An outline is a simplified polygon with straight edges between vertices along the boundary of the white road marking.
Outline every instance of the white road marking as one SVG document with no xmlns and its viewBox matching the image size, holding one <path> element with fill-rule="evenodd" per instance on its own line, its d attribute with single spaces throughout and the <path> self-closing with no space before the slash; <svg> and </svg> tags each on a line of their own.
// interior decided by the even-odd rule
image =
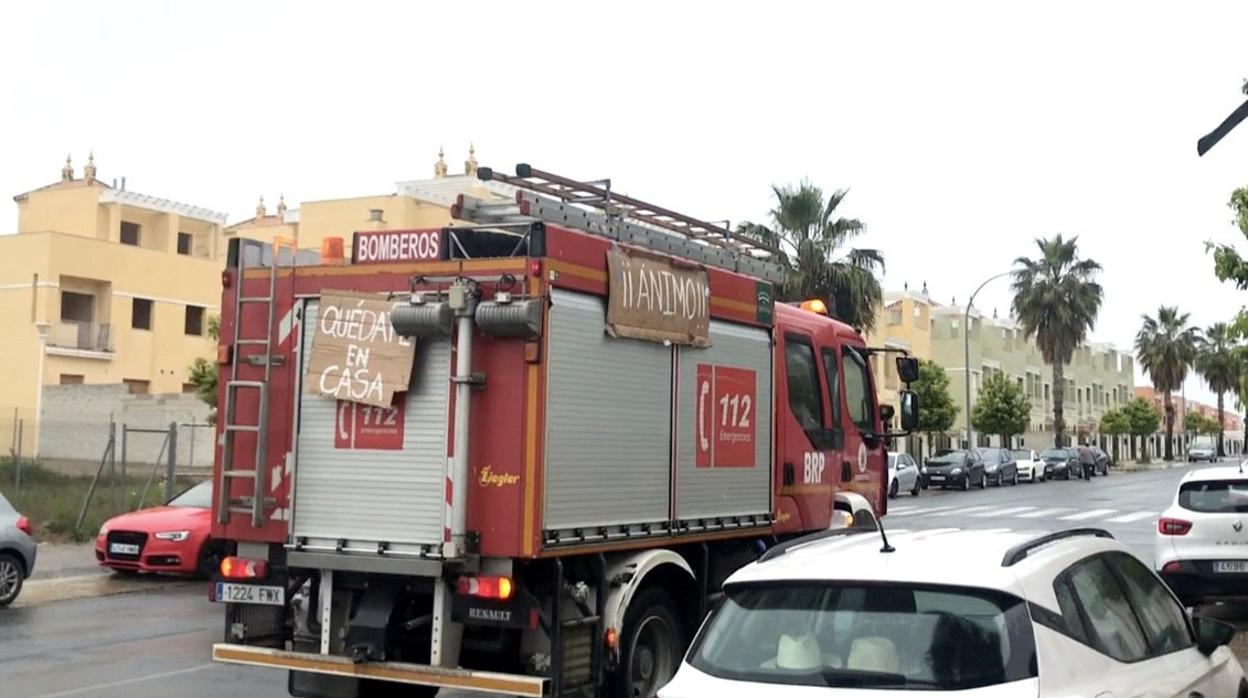
<svg viewBox="0 0 1248 698">
<path fill-rule="evenodd" d="M 1073 511 L 1073 509 L 1068 507 L 1058 507 L 1054 508 L 1049 508 L 1020 514 L 1018 518 L 1025 518 L 1030 519 L 1037 518 L 1050 517 L 1063 512 Z"/>
<path fill-rule="evenodd" d="M 933 507 L 925 509 L 917 507 L 909 508 L 904 507 L 897 509 L 890 509 L 887 513 L 888 516 L 906 516 L 918 514 L 929 514 L 935 512 L 941 512 L 959 508 L 955 506 L 943 506 L 941 507 Z"/>
<path fill-rule="evenodd" d="M 213 662 L 184 669 L 148 675 L 107 683 L 98 684 L 59 692 L 38 695 L 30 698 L 59 698 L 70 696 L 148 681 L 193 673 L 216 666 Z"/>
<path fill-rule="evenodd" d="M 889 506 L 887 512 L 889 514 L 901 514 L 918 510 L 919 507 L 915 506 L 905 506 L 895 507 Z"/>
<path fill-rule="evenodd" d="M 934 514 L 936 516 L 944 516 L 960 514 L 966 514 L 972 512 L 997 508 L 993 506 L 981 505 L 982 506 L 964 507 L 955 507 L 950 510 L 941 512 Z"/>
<path fill-rule="evenodd" d="M 1014 507 L 1010 507 L 971 514 L 972 517 L 981 518 L 988 518 L 1000 516 L 1016 515 L 1021 512 L 1029 511 L 1036 508 L 1032 506 L 1018 506 Z"/>
<path fill-rule="evenodd" d="M 1113 509 L 1097 509 L 1086 511 L 1060 517 L 1061 520 L 1072 521 L 1081 521 L 1105 516 L 1116 513 L 1119 510 Z"/>
<path fill-rule="evenodd" d="M 1118 516 L 1112 518 L 1106 519 L 1107 522 L 1118 523 L 1128 523 L 1149 518 L 1155 518 L 1159 516 L 1159 512 L 1149 511 L 1140 511 Z"/>
</svg>

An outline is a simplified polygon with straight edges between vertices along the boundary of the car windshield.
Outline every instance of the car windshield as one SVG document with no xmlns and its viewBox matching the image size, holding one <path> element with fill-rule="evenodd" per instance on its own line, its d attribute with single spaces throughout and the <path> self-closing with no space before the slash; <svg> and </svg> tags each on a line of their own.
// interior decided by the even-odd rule
<svg viewBox="0 0 1248 698">
<path fill-rule="evenodd" d="M 981 448 L 979 451 L 982 458 L 987 461 L 991 461 L 1000 460 L 1000 456 L 1003 450 L 999 448 Z"/>
<path fill-rule="evenodd" d="M 1028 450 L 1011 450 L 1011 457 L 1017 460 L 1030 461 L 1032 458 L 1031 452 Z"/>
<path fill-rule="evenodd" d="M 1064 449 L 1049 449 L 1041 452 L 1041 457 L 1047 459 L 1064 459 L 1069 457 L 1069 452 Z"/>
<path fill-rule="evenodd" d="M 206 481 L 193 486 L 176 497 L 169 502 L 167 506 L 178 507 L 186 507 L 211 508 L 212 482 Z"/>
<path fill-rule="evenodd" d="M 898 458 L 897 454 L 888 454 L 888 468 L 895 468 L 897 463 Z"/>
<path fill-rule="evenodd" d="M 1180 487 L 1178 501 L 1180 507 L 1191 511 L 1209 513 L 1237 513 L 1248 512 L 1248 480 L 1209 480 L 1183 483 Z"/>
<path fill-rule="evenodd" d="M 927 462 L 934 464 L 938 464 L 961 463 L 967 456 L 967 452 L 962 450 L 957 450 L 936 456 Z"/>
<path fill-rule="evenodd" d="M 805 584 L 732 589 L 700 634 L 690 654 L 690 664 L 707 674 L 732 680 L 825 687 L 957 691 L 1010 682 L 1037 676 L 1034 638 L 1025 602 L 1006 593 L 941 586 L 872 586 Z"/>
</svg>

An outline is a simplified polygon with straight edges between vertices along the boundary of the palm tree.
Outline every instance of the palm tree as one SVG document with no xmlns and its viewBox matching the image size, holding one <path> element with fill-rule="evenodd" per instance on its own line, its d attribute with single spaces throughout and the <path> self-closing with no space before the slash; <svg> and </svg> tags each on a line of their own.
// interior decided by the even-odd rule
<svg viewBox="0 0 1248 698">
<path fill-rule="evenodd" d="M 1237 352 L 1235 331 L 1226 323 L 1217 323 L 1206 329 L 1204 340 L 1197 350 L 1194 367 L 1217 395 L 1218 425 L 1218 438 L 1217 451 L 1219 458 L 1226 455 L 1223 441 L 1224 407 L 1224 394 L 1239 388 L 1242 369 Z"/>
<path fill-rule="evenodd" d="M 797 186 L 772 186 L 777 203 L 770 213 L 771 227 L 747 222 L 738 225 L 738 232 L 752 236 L 783 253 L 781 262 L 787 266 L 789 275 L 777 290 L 778 300 L 797 301 L 819 298 L 827 304 L 834 316 L 862 331 L 868 331 L 874 327 L 875 312 L 882 299 L 882 291 L 875 274 L 884 270 L 884 258 L 877 249 L 845 249 L 846 243 L 864 232 L 865 226 L 860 220 L 839 217 L 836 210 L 847 194 L 848 190 L 837 190 L 825 199 L 822 189 L 806 181 Z"/>
<path fill-rule="evenodd" d="M 1195 358 L 1200 339 L 1197 328 L 1188 325 L 1189 314 L 1179 312 L 1176 307 L 1160 306 L 1156 318 L 1143 315 L 1143 325 L 1137 335 L 1135 343 L 1136 354 L 1143 370 L 1150 376 L 1155 390 L 1162 393 L 1166 436 L 1164 448 L 1164 458 L 1168 461 L 1173 460 L 1173 444 L 1174 408 L 1172 404 L 1172 392 L 1181 388 L 1186 378 L 1189 367 Z"/>
<path fill-rule="evenodd" d="M 1041 254 L 1035 260 L 1024 257 L 1016 258 L 1012 284 L 1014 313 L 1028 338 L 1034 337 L 1044 359 L 1052 368 L 1055 445 L 1062 446 L 1065 427 L 1063 408 L 1065 390 L 1064 367 L 1071 360 L 1075 348 L 1083 342 L 1094 323 L 1102 302 L 1103 292 L 1095 277 L 1101 267 L 1096 261 L 1078 258 L 1077 237 L 1066 240 L 1059 234 L 1052 238 L 1035 240 Z"/>
</svg>

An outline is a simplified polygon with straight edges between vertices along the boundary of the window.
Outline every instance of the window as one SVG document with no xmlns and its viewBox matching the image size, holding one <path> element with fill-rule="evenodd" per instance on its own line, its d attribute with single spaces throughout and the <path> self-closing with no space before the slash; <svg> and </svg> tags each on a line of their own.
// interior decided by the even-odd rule
<svg viewBox="0 0 1248 698">
<path fill-rule="evenodd" d="M 1123 589 L 1104 560 L 1098 557 L 1077 564 L 1066 574 L 1080 609 L 1084 613 L 1089 625 L 1088 629 L 1098 650 L 1119 661 L 1131 662 L 1146 658 L 1149 652 L 1147 640 Z"/>
<path fill-rule="evenodd" d="M 1193 642 L 1184 611 L 1157 577 L 1135 558 L 1125 554 L 1110 554 L 1108 562 L 1121 580 L 1130 601 L 1138 612 L 1138 617 L 1146 632 L 1153 655 L 1165 654 L 1190 647 Z"/>
<path fill-rule="evenodd" d="M 199 306 L 187 305 L 185 315 L 185 334 L 189 335 L 200 336 L 204 335 L 204 308 Z"/>
<path fill-rule="evenodd" d="M 137 379 L 123 379 L 123 383 L 128 389 L 130 394 L 135 395 L 144 395 L 149 394 L 150 386 L 150 381 Z"/>
<path fill-rule="evenodd" d="M 1031 621 L 1024 601 L 1005 593 L 952 587 L 909 585 L 864 586 L 804 583 L 730 589 L 721 607 L 711 617 L 690 653 L 690 663 L 702 672 L 725 679 L 780 684 L 873 690 L 960 691 L 1036 677 L 1036 654 Z"/>
<path fill-rule="evenodd" d="M 785 358 L 790 407 L 800 425 L 806 430 L 817 430 L 823 428 L 823 410 L 813 349 L 806 339 L 792 335 L 785 335 Z"/>
<path fill-rule="evenodd" d="M 844 379 L 846 406 L 849 419 L 862 431 L 871 431 L 873 426 L 872 393 L 866 363 L 859 351 L 852 347 L 847 346 L 842 348 L 842 359 L 845 371 Z"/>
<path fill-rule="evenodd" d="M 132 312 L 131 325 L 133 329 L 152 330 L 152 301 L 149 299 L 133 298 L 132 301 Z"/>
<path fill-rule="evenodd" d="M 828 349 L 823 349 L 822 354 L 829 398 L 831 402 L 831 410 L 830 410 L 832 429 L 837 430 L 841 429 L 841 406 L 840 383 L 840 373 L 835 352 Z"/>
<path fill-rule="evenodd" d="M 197 392 L 197 386 L 192 383 L 183 383 L 181 387 L 181 392 L 184 394 L 193 394 Z"/>
<path fill-rule="evenodd" d="M 1228 480 L 1199 480 L 1183 483 L 1180 487 L 1178 497 L 1179 506 L 1190 511 L 1205 513 L 1248 513 L 1248 480 L 1238 479 Z"/>
<path fill-rule="evenodd" d="M 127 245 L 138 246 L 140 243 L 140 235 L 141 227 L 139 224 L 123 221 L 120 225 L 120 243 Z"/>
<path fill-rule="evenodd" d="M 80 385 L 84 383 L 84 375 L 80 374 L 63 374 L 65 373 L 59 375 L 59 384 L 64 385 Z"/>
<path fill-rule="evenodd" d="M 61 303 L 60 318 L 62 322 L 91 323 L 93 319 L 94 296 L 87 294 L 68 291 L 61 291 Z"/>
<path fill-rule="evenodd" d="M 182 232 L 178 232 L 177 237 L 177 254 L 182 255 L 192 255 L 192 236 L 190 233 Z"/>
</svg>

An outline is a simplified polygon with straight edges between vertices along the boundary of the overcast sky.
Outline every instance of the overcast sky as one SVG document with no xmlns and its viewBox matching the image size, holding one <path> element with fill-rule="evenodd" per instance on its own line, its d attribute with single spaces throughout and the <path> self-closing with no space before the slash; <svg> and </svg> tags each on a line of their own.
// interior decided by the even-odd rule
<svg viewBox="0 0 1248 698">
<path fill-rule="evenodd" d="M 1028 3 L 762 3 L 530 3 L 24 2 L 7 5 L 0 29 L 0 64 L 7 68 L 0 112 L 0 192 L 15 194 L 55 180 L 67 151 L 79 169 L 92 148 L 104 180 L 126 175 L 129 189 L 226 211 L 233 222 L 252 215 L 257 196 L 303 200 L 392 192 L 394 181 L 427 177 L 440 144 L 457 172 L 472 140 L 482 164 L 510 169 L 517 161 L 583 178 L 611 177 L 616 188 L 706 219 L 763 220 L 771 204 L 769 185 L 809 179 L 827 189 L 850 187 L 843 211 L 868 225 L 857 246 L 881 248 L 887 259 L 886 289 L 927 285 L 938 301 L 964 300 L 979 282 L 1035 251 L 1034 237 L 1078 234 L 1081 253 L 1104 264 L 1105 302 L 1092 338 L 1130 348 L 1142 313 L 1176 303 L 1200 326 L 1230 318 L 1248 296 L 1214 280 L 1204 240 L 1240 241 L 1226 204 L 1231 189 L 1248 183 L 1248 124 L 1200 159 L 1194 144 L 1242 101 L 1238 86 L 1248 74 L 1248 3 L 1042 2 Z M 976 306 L 1008 308 L 1008 281 L 985 288 Z M 16 228 L 15 205 L 7 195 L 0 202 L 0 233 Z M 1212 399 L 1203 382 L 1190 380 L 1188 397 Z"/>
</svg>

